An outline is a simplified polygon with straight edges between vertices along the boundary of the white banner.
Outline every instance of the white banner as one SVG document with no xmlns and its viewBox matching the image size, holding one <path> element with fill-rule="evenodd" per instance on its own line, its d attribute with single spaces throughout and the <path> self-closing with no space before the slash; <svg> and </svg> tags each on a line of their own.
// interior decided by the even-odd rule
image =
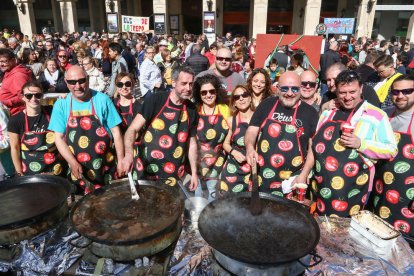
<svg viewBox="0 0 414 276">
<path fill-rule="evenodd" d="M 142 33 L 149 30 L 149 17 L 144 17 L 126 16 L 122 15 L 122 32 Z"/>
</svg>

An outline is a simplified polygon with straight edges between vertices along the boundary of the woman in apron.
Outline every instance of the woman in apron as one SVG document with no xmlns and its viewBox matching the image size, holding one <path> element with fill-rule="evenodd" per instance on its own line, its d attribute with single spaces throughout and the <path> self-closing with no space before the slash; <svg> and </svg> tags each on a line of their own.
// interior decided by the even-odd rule
<svg viewBox="0 0 414 276">
<path fill-rule="evenodd" d="M 411 131 L 414 118 L 412 114 L 410 122 L 406 131 L 393 131 L 397 141 L 398 153 L 393 159 L 382 162 L 378 164 L 375 185 L 373 203 L 375 213 L 388 222 L 401 232 L 405 233 L 414 238 L 414 214 L 413 210 L 414 190 L 414 175 L 413 171 L 414 163 L 414 145 L 413 134 Z M 392 122 L 394 114 L 389 118 Z"/>
<path fill-rule="evenodd" d="M 246 151 L 244 141 L 244 137 L 254 110 L 251 91 L 250 93 L 246 86 L 238 85 L 234 90 L 230 100 L 230 107 L 233 115 L 229 120 L 229 130 L 223 145 L 224 150 L 228 153 L 227 160 L 222 170 L 220 178 L 220 183 L 218 190 L 226 192 L 234 192 L 234 193 L 246 191 L 250 191 L 251 189 L 250 173 L 251 169 L 246 160 Z"/>
<path fill-rule="evenodd" d="M 225 159 L 225 153 L 223 149 L 223 143 L 228 132 L 229 127 L 227 121 L 229 114 L 229 108 L 224 102 L 223 98 L 226 93 L 221 89 L 221 85 L 219 79 L 213 75 L 208 74 L 201 77 L 197 78 L 193 86 L 193 94 L 195 102 L 198 108 L 199 120 L 197 129 L 198 149 L 198 165 L 199 171 L 198 173 L 201 184 L 196 191 L 196 195 L 199 196 L 202 194 L 202 190 L 208 190 L 208 200 L 211 201 L 213 200 L 216 187 Z"/>
<path fill-rule="evenodd" d="M 60 155 L 55 145 L 54 133 L 47 130 L 49 124 L 51 108 L 42 108 L 41 104 L 41 100 L 43 96 L 43 90 L 41 84 L 37 82 L 28 82 L 22 87 L 23 100 L 25 103 L 26 107 L 21 113 L 17 114 L 10 119 L 8 126 L 11 148 L 12 159 L 15 167 L 17 175 L 33 175 L 42 173 L 46 173 L 59 176 L 63 176 L 67 164 Z"/>
</svg>

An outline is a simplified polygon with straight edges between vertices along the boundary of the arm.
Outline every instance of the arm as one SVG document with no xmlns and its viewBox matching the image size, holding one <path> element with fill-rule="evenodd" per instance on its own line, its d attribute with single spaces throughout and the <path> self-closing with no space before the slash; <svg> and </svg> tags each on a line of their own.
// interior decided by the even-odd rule
<svg viewBox="0 0 414 276">
<path fill-rule="evenodd" d="M 11 155 L 14 167 L 15 167 L 17 175 L 18 174 L 23 174 L 22 162 L 21 160 L 20 149 L 21 151 L 20 144 L 20 139 L 18 134 L 16 133 L 9 132 L 10 142 L 11 151 Z"/>
<path fill-rule="evenodd" d="M 124 157 L 124 146 L 121 133 L 119 126 L 116 126 L 110 129 L 114 140 L 116 152 L 117 160 L 118 160 L 117 167 L 118 176 L 121 177 L 125 175 L 125 170 L 124 172 L 122 164 L 122 160 Z"/>
<path fill-rule="evenodd" d="M 55 143 L 59 152 L 69 165 L 69 166 L 74 177 L 78 178 L 76 179 L 81 179 L 82 177 L 82 172 L 83 174 L 82 168 L 80 164 L 70 150 L 68 145 L 67 144 L 64 139 L 64 135 L 63 133 L 55 132 Z"/>
<path fill-rule="evenodd" d="M 253 165 L 253 159 L 258 160 L 258 155 L 255 148 L 256 146 L 256 140 L 258 136 L 260 128 L 256 126 L 249 126 L 246 132 L 245 136 L 246 156 L 247 161 L 249 165 Z"/>
<path fill-rule="evenodd" d="M 298 183 L 307 183 L 308 177 L 315 163 L 314 152 L 313 154 L 312 145 L 312 139 L 309 139 L 308 147 L 308 151 L 305 163 L 302 169 L 300 174 L 294 179 L 293 184 Z"/>
<path fill-rule="evenodd" d="M 195 136 L 190 137 L 190 141 L 188 157 L 191 169 L 191 178 L 190 185 L 189 187 L 190 191 L 195 191 L 198 185 L 197 166 L 197 160 L 198 156 L 197 151 L 197 141 Z"/>
<path fill-rule="evenodd" d="M 232 127 L 231 129 L 233 117 L 228 120 L 229 122 L 229 130 L 227 135 L 223 143 L 223 148 L 227 153 L 235 158 L 237 162 L 241 164 L 242 163 L 246 161 L 246 156 L 239 151 L 234 148 L 231 147 L 231 138 L 233 134 Z"/>
<path fill-rule="evenodd" d="M 145 124 L 146 120 L 144 118 L 141 114 L 137 114 L 131 124 L 128 128 L 124 136 L 124 144 L 125 156 L 122 161 L 123 169 L 126 172 L 130 172 L 132 168 L 133 162 L 133 145 L 136 139 L 138 132 L 142 129 Z"/>
</svg>

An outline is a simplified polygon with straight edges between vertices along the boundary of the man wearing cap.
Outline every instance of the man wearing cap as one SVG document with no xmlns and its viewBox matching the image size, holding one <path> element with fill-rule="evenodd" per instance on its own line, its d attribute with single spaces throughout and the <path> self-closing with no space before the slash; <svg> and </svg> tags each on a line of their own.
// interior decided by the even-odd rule
<svg viewBox="0 0 414 276">
<path fill-rule="evenodd" d="M 195 77 L 203 76 L 207 74 L 213 74 L 219 78 L 221 82 L 223 88 L 227 93 L 227 98 L 229 99 L 234 88 L 238 85 L 246 84 L 243 77 L 239 74 L 231 70 L 232 56 L 231 51 L 227 48 L 222 48 L 217 51 L 215 62 L 215 68 L 203 71 Z"/>
<path fill-rule="evenodd" d="M 401 75 L 395 79 L 391 87 L 391 98 L 394 106 L 384 110 L 390 116 L 390 122 L 392 127 L 397 141 L 398 153 L 393 159 L 378 163 L 377 167 L 373 201 L 375 213 L 395 227 L 397 229 L 414 239 L 414 215 L 413 192 L 414 176 L 413 172 L 414 164 L 414 77 L 411 75 Z"/>
<path fill-rule="evenodd" d="M 346 70 L 338 74 L 335 80 L 336 91 L 338 107 L 323 111 L 319 119 L 316 134 L 312 137 L 311 148 L 308 153 L 305 165 L 300 175 L 294 181 L 298 183 L 307 183 L 307 179 L 312 168 L 314 172 L 311 181 L 312 200 L 316 203 L 316 212 L 320 215 L 331 215 L 343 217 L 351 216 L 363 208 L 367 204 L 369 194 L 372 188 L 374 174 L 375 170 L 374 165 L 379 159 L 391 159 L 397 154 L 397 147 L 393 132 L 386 113 L 361 98 L 362 90 L 362 82 L 356 71 Z"/>
<path fill-rule="evenodd" d="M 163 60 L 161 55 L 162 51 L 168 47 L 168 42 L 164 39 L 162 39 L 158 44 L 159 48 L 158 52 L 154 57 L 154 63 L 157 64 L 160 62 L 164 61 Z"/>
<path fill-rule="evenodd" d="M 282 181 L 288 180 L 295 175 L 299 174 L 304 162 L 307 152 L 309 139 L 313 136 L 316 128 L 318 115 L 315 109 L 300 100 L 301 93 L 301 79 L 295 72 L 289 71 L 281 74 L 277 87 L 277 97 L 269 97 L 261 102 L 254 113 L 244 138 L 246 147 L 246 154 L 247 162 L 251 165 L 256 161 L 259 165 L 258 171 L 259 180 L 262 184 L 259 188 L 261 192 L 282 196 Z"/>
</svg>

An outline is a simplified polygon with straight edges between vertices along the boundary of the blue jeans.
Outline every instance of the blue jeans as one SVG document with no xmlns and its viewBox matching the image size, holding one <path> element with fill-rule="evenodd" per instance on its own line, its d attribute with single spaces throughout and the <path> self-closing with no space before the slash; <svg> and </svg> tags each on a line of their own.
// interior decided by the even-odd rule
<svg viewBox="0 0 414 276">
<path fill-rule="evenodd" d="M 213 179 L 207 180 L 203 180 L 199 179 L 199 184 L 195 191 L 195 196 L 203 197 L 208 199 L 208 202 L 210 202 L 214 200 L 216 195 L 215 196 L 216 190 L 216 185 L 218 181 L 219 180 Z M 205 191 L 206 189 L 208 193 L 206 196 Z"/>
</svg>

